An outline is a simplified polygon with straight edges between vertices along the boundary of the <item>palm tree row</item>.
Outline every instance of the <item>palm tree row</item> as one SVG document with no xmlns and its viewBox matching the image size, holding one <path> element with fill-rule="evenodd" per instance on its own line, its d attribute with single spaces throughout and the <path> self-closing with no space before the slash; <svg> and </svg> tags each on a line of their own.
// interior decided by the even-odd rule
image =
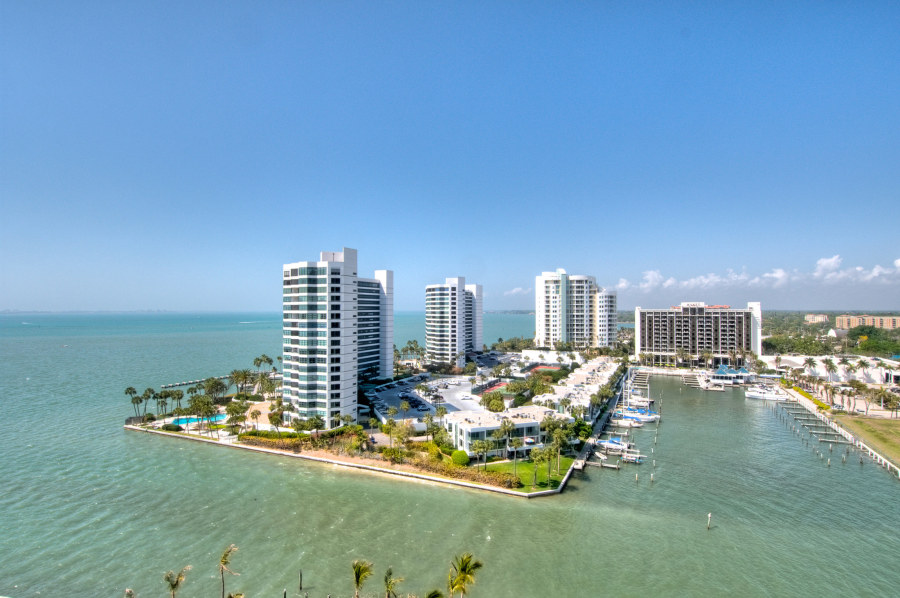
<svg viewBox="0 0 900 598">
<path fill-rule="evenodd" d="M 470 551 L 454 557 L 450 564 L 450 570 L 448 574 L 447 588 L 450 598 L 458 593 L 460 597 L 468 595 L 471 586 L 475 584 L 475 578 L 478 571 L 483 567 L 483 563 L 475 559 L 474 555 Z M 366 581 L 375 572 L 373 563 L 363 560 L 354 560 L 351 565 L 354 584 L 354 597 L 358 598 Z M 394 577 L 393 568 L 388 566 L 383 580 L 384 584 L 385 598 L 398 598 L 397 590 L 400 583 L 404 581 L 404 577 Z M 425 598 L 444 598 L 443 592 L 438 589 L 433 589 L 425 594 Z"/>
<path fill-rule="evenodd" d="M 483 566 L 482 562 L 476 559 L 472 553 L 466 552 L 454 557 L 451 562 L 447 580 L 447 588 L 450 598 L 457 594 L 461 597 L 468 595 L 470 589 L 475 583 L 477 574 Z M 374 563 L 364 560 L 354 560 L 351 564 L 354 588 L 354 597 L 359 598 L 365 582 L 374 574 Z M 226 573 L 236 576 L 240 574 L 231 569 L 231 560 L 238 547 L 234 544 L 230 544 L 221 555 L 217 567 L 221 580 L 221 598 L 226 598 Z M 177 598 L 177 593 L 185 582 L 188 573 L 193 568 L 188 565 L 176 572 L 170 569 L 162 577 L 172 598 Z M 389 566 L 384 574 L 383 585 L 385 598 L 398 598 L 399 585 L 406 579 L 394 575 L 393 567 Z M 444 593 L 438 589 L 433 589 L 425 594 L 425 598 L 444 598 Z M 243 598 L 244 594 L 228 592 L 228 598 Z M 125 598 L 133 598 L 135 595 L 133 590 L 125 589 Z"/>
<path fill-rule="evenodd" d="M 228 383 L 218 378 L 210 377 L 195 385 L 189 387 L 184 391 L 176 389 L 157 392 L 152 388 L 148 388 L 141 394 L 132 386 L 127 387 L 124 392 L 132 405 L 136 418 L 146 419 L 148 406 L 153 401 L 156 406 L 155 413 L 156 419 L 165 416 L 171 407 L 177 415 L 200 415 L 196 411 L 186 412 L 181 403 L 186 393 L 192 399 L 199 395 L 208 397 L 214 405 L 227 402 L 227 392 L 232 385 L 236 388 L 235 399 L 248 399 L 247 393 L 248 387 L 252 387 L 263 400 L 277 398 L 280 387 L 273 374 L 277 373 L 277 368 L 263 370 L 262 366 L 271 366 L 274 362 L 271 358 L 264 354 L 253 359 L 253 363 L 257 368 L 256 373 L 249 369 L 236 369 L 231 371 L 227 378 Z"/>
</svg>

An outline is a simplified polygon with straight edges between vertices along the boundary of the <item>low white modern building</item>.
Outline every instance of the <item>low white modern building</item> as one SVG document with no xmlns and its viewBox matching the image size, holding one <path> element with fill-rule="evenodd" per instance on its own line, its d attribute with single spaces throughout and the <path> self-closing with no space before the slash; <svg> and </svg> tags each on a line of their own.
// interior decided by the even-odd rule
<svg viewBox="0 0 900 598">
<path fill-rule="evenodd" d="M 549 408 L 532 405 L 512 408 L 500 413 L 475 410 L 453 412 L 444 417 L 444 426 L 450 436 L 451 442 L 456 449 L 464 450 L 471 456 L 475 454 L 471 447 L 473 442 L 480 440 L 493 441 L 492 432 L 499 430 L 503 420 L 507 419 L 513 423 L 515 427 L 512 437 L 523 438 L 523 447 L 518 450 L 519 456 L 527 455 L 533 447 L 542 447 L 545 439 L 541 427 L 541 423 L 545 417 L 552 417 L 566 423 L 574 422 L 574 418 Z M 489 452 L 489 455 L 499 454 L 505 455 L 507 447 L 501 446 Z"/>
<path fill-rule="evenodd" d="M 554 272 L 544 272 L 535 279 L 535 310 L 536 346 L 554 348 L 560 343 L 566 343 L 576 349 L 613 346 L 617 339 L 617 308 L 616 293 L 598 286 L 594 277 L 581 275 L 568 275 L 564 269 L 558 269 Z"/>
<path fill-rule="evenodd" d="M 357 253 L 355 249 L 344 248 L 342 252 L 321 252 L 319 261 L 306 261 L 284 264 L 283 272 L 283 399 L 293 407 L 300 418 L 322 417 L 328 429 L 341 425 L 341 417 L 348 415 L 356 421 L 358 377 L 365 374 L 389 379 L 393 372 L 393 272 L 379 269 L 373 279 L 359 278 L 357 271 Z"/>
<path fill-rule="evenodd" d="M 432 363 L 449 363 L 461 368 L 465 363 L 465 354 L 480 351 L 483 347 L 483 299 L 482 286 L 477 284 L 466 284 L 465 277 L 447 278 L 443 284 L 435 284 L 426 286 L 426 359 Z"/>
</svg>

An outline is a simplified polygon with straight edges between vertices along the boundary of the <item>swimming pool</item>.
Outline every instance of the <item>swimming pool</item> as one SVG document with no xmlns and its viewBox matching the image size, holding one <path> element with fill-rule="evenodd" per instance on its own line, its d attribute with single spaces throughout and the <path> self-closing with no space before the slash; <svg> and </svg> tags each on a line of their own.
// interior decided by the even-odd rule
<svg viewBox="0 0 900 598">
<path fill-rule="evenodd" d="M 171 423 L 178 425 L 182 425 L 196 423 L 201 420 L 195 417 L 183 418 L 185 417 L 180 417 L 175 419 Z M 227 418 L 227 414 L 218 414 L 211 419 L 212 422 L 221 422 Z M 202 421 L 207 421 L 204 417 Z"/>
</svg>

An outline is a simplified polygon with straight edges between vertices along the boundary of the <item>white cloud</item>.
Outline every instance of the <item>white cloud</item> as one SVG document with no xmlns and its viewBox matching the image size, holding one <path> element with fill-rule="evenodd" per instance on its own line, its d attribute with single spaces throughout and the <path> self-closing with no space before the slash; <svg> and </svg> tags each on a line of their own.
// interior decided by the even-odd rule
<svg viewBox="0 0 900 598">
<path fill-rule="evenodd" d="M 763 274 L 762 277 L 764 280 L 771 281 L 771 287 L 778 288 L 783 286 L 789 281 L 789 275 L 783 268 L 776 268 L 770 272 Z"/>
<path fill-rule="evenodd" d="M 636 290 L 646 293 L 663 289 L 670 290 L 678 289 L 703 291 L 728 288 L 779 289 L 792 286 L 799 288 L 813 288 L 825 285 L 845 284 L 860 285 L 868 284 L 877 285 L 896 285 L 900 288 L 900 258 L 893 261 L 893 268 L 876 265 L 870 268 L 856 266 L 842 269 L 843 260 L 840 255 L 817 259 L 814 268 L 806 272 L 797 270 L 789 271 L 784 268 L 776 267 L 762 274 L 752 276 L 743 269 L 739 271 L 729 268 L 724 274 L 710 273 L 695 276 L 681 280 L 671 276 L 666 276 L 659 270 L 644 270 L 641 282 L 633 285 L 627 278 L 620 278 L 615 287 L 620 292 Z"/>
<path fill-rule="evenodd" d="M 656 288 L 663 282 L 664 278 L 658 269 L 643 272 L 643 281 L 639 284 L 639 288 L 643 291 L 647 292 Z"/>
<path fill-rule="evenodd" d="M 836 273 L 839 269 L 842 262 L 840 255 L 835 255 L 830 258 L 820 258 L 816 263 L 816 267 L 813 276 L 821 278 L 822 277 L 829 277 Z"/>
<path fill-rule="evenodd" d="M 517 287 L 503 292 L 503 296 L 510 296 L 525 295 L 531 292 L 532 288 L 524 289 L 521 287 Z"/>
</svg>

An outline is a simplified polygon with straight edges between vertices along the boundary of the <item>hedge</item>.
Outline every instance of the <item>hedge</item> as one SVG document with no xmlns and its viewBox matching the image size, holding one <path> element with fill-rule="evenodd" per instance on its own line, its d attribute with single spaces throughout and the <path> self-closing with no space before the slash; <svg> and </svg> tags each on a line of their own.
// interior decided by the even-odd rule
<svg viewBox="0 0 900 598">
<path fill-rule="evenodd" d="M 519 477 L 508 472 L 488 471 L 456 465 L 445 461 L 436 461 L 420 458 L 414 458 L 411 462 L 416 468 L 441 475 L 446 477 L 505 488 L 517 488 L 521 486 Z"/>
</svg>

